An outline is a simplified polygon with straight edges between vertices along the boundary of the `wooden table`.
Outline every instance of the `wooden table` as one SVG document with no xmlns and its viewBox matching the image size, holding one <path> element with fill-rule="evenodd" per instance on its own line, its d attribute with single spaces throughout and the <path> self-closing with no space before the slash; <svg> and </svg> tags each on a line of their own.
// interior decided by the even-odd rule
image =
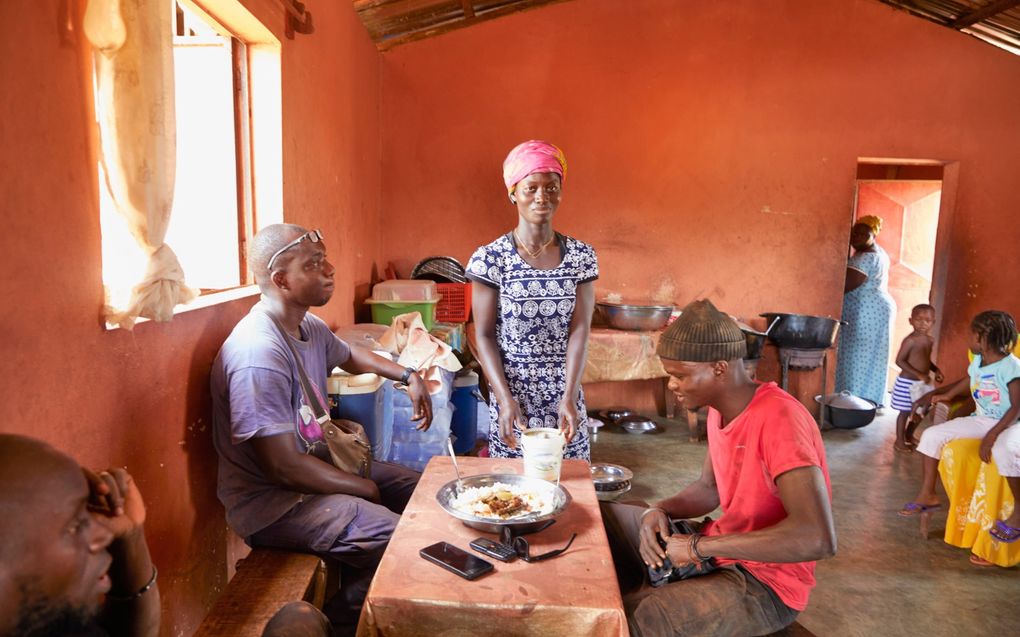
<svg viewBox="0 0 1020 637">
<path fill-rule="evenodd" d="M 441 540 L 473 553 L 467 544 L 476 537 L 498 538 L 468 527 L 442 510 L 434 496 L 442 485 L 456 477 L 449 457 L 435 457 L 429 462 L 387 548 L 367 596 L 358 629 L 359 637 L 420 635 L 462 637 L 477 635 L 573 635 L 626 637 L 628 631 L 618 585 L 587 462 L 579 460 L 564 460 L 561 481 L 574 500 L 549 529 L 526 536 L 534 554 L 563 547 L 573 532 L 578 536 L 566 554 L 530 565 L 522 560 L 505 563 L 480 556 L 494 563 L 496 571 L 470 582 L 419 557 L 418 550 Z M 464 476 L 486 473 L 523 473 L 522 460 L 464 457 L 458 459 Z"/>
</svg>

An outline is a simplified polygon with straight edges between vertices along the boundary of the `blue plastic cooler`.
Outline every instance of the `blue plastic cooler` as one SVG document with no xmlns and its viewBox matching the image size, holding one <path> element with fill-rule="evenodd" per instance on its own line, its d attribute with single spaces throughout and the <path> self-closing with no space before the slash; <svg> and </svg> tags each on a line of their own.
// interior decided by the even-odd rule
<svg viewBox="0 0 1020 637">
<path fill-rule="evenodd" d="M 476 435 L 478 411 L 477 405 L 479 401 L 478 396 L 479 376 L 473 372 L 468 373 L 455 379 L 451 401 L 455 409 L 452 417 L 451 432 L 455 436 L 454 447 L 456 453 L 467 453 L 474 448 Z"/>
<path fill-rule="evenodd" d="M 392 442 L 393 418 L 392 383 L 376 374 L 367 373 L 358 375 L 336 374 L 327 379 L 331 405 L 331 417 L 351 420 L 360 424 L 364 427 L 372 445 L 373 458 L 384 461 L 390 452 Z"/>
</svg>

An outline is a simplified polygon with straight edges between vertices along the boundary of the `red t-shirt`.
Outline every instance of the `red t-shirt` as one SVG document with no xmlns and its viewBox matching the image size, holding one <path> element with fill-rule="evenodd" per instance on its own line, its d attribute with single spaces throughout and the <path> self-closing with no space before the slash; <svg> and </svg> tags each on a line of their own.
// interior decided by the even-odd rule
<svg viewBox="0 0 1020 637">
<path fill-rule="evenodd" d="M 707 536 L 749 532 L 773 526 L 787 516 L 775 482 L 776 478 L 789 470 L 809 466 L 820 466 L 831 500 L 831 488 L 823 444 L 815 421 L 801 403 L 774 383 L 761 384 L 748 406 L 724 428 L 720 428 L 721 414 L 710 408 L 707 422 L 709 450 L 723 514 L 702 531 Z M 767 585 L 791 608 L 799 611 L 806 608 L 810 592 L 814 585 L 814 562 L 772 563 L 716 558 L 720 565 L 738 563 Z"/>
</svg>

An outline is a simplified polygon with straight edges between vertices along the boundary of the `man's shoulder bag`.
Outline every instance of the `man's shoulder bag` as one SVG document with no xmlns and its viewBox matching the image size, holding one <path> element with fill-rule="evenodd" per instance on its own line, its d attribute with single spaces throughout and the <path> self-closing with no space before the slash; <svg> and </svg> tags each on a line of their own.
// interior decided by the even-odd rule
<svg viewBox="0 0 1020 637">
<path fill-rule="evenodd" d="M 370 441 L 362 425 L 353 421 L 342 419 L 331 419 L 309 381 L 298 352 L 291 342 L 290 337 L 275 318 L 271 317 L 273 321 L 294 357 L 302 390 L 323 432 L 323 441 L 327 447 L 334 466 L 343 471 L 365 477 L 370 477 L 372 457 Z M 315 455 L 315 447 L 322 443 L 317 442 L 310 444 L 306 452 Z"/>
</svg>

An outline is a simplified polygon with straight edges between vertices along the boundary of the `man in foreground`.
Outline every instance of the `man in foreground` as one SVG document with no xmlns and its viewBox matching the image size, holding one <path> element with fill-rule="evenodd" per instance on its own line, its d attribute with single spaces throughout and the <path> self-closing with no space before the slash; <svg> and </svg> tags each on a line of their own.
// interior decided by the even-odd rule
<svg viewBox="0 0 1020 637">
<path fill-rule="evenodd" d="M 289 224 L 274 224 L 263 229 L 253 238 L 248 258 L 263 297 L 235 327 L 214 361 L 211 377 L 213 401 L 214 441 L 219 457 L 218 494 L 225 507 L 228 525 L 251 545 L 311 552 L 341 563 L 341 592 L 326 604 L 325 611 L 340 633 L 352 632 L 374 571 L 417 481 L 419 474 L 401 466 L 373 462 L 371 475 L 363 477 L 337 469 L 326 455 L 315 455 L 323 434 L 302 388 L 293 349 L 298 354 L 320 405 L 326 405 L 325 379 L 336 365 L 352 373 L 372 372 L 405 384 L 422 430 L 431 424 L 431 404 L 425 384 L 416 373 L 360 347 L 350 347 L 334 335 L 323 321 L 307 311 L 326 304 L 333 294 L 335 269 L 327 259 L 322 233 Z"/>
<path fill-rule="evenodd" d="M 155 568 L 151 561 L 143 530 L 146 512 L 143 501 L 130 475 L 122 469 L 113 469 L 96 474 L 79 466 L 74 460 L 37 440 L 10 434 L 0 435 L 0 636 L 64 636 L 121 635 L 131 637 L 154 636 L 159 632 L 160 607 Z"/>
<path fill-rule="evenodd" d="M 669 387 L 688 410 L 708 406 L 708 451 L 699 480 L 651 509 L 616 503 L 604 504 L 602 509 L 632 635 L 766 635 L 792 623 L 805 606 L 814 583 L 814 561 L 832 556 L 836 546 L 828 472 L 822 442 L 813 418 L 798 401 L 772 383 L 759 384 L 749 378 L 741 361 L 746 352 L 745 337 L 734 320 L 705 300 L 691 303 L 661 337 L 657 351 L 670 378 Z M 721 506 L 722 516 L 703 524 L 683 522 L 678 530 L 672 523 L 706 515 Z"/>
</svg>

